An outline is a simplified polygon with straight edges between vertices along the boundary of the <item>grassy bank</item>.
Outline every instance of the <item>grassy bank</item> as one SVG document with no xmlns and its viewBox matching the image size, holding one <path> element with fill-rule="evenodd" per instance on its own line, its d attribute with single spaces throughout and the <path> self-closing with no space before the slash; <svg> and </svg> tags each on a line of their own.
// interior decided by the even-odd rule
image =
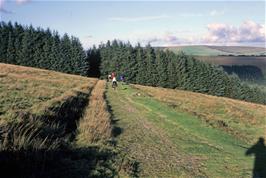
<svg viewBox="0 0 266 178">
<path fill-rule="evenodd" d="M 72 143 L 75 139 L 77 130 L 77 125 L 88 103 L 88 99 L 95 84 L 98 79 L 93 79 L 63 74 L 49 71 L 9 65 L 1 65 L 1 96 L 1 105 L 0 146 L 0 166 L 1 176 L 6 177 L 57 177 L 112 177 L 114 173 L 114 169 L 110 166 L 107 160 L 113 157 L 113 153 L 109 150 L 94 145 L 78 146 Z"/>
<path fill-rule="evenodd" d="M 21 114 L 26 113 L 38 113 L 42 112 L 46 108 L 55 105 L 62 104 L 61 101 L 65 100 L 69 97 L 72 97 L 78 94 L 78 92 L 89 92 L 97 80 L 78 76 L 65 74 L 51 71 L 32 68 L 12 65 L 4 64 L 0 64 L 0 122 L 13 121 L 20 117 Z"/>
</svg>

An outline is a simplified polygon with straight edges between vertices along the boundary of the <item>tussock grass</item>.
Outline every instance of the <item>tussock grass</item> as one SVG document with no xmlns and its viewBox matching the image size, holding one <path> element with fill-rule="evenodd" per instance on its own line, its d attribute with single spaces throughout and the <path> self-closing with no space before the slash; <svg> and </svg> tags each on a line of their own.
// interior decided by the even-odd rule
<svg viewBox="0 0 266 178">
<path fill-rule="evenodd" d="M 88 102 L 88 98 L 97 80 L 89 78 L 59 73 L 50 71 L 4 64 L 0 64 L 0 148 L 0 167 L 1 177 L 37 177 L 39 178 L 54 177 L 58 178 L 63 177 L 114 177 L 115 171 L 111 164 L 114 154 L 111 150 L 102 147 L 89 145 L 77 147 L 72 143 L 75 137 L 77 127 L 77 123 L 83 113 L 83 111 Z"/>
<path fill-rule="evenodd" d="M 80 145 L 87 145 L 93 143 L 101 142 L 105 142 L 112 137 L 112 133 L 111 116 L 109 112 L 108 111 L 107 105 L 104 97 L 105 91 L 106 82 L 102 80 L 101 80 L 99 81 L 98 81 L 93 90 L 90 97 L 89 98 L 89 104 L 85 111 L 81 120 L 79 123 L 78 130 L 79 134 L 77 136 L 77 144 Z"/>
<path fill-rule="evenodd" d="M 88 78 L 84 77 L 66 74 L 45 70 L 19 66 L 6 64 L 0 64 L 0 75 L 1 73 L 0 82 L 0 122 L 13 122 L 21 112 L 38 112 L 43 109 L 44 105 L 49 106 L 50 104 L 57 103 L 55 100 L 59 101 L 63 98 L 70 97 L 77 94 L 76 91 L 87 92 L 95 83 L 97 79 Z"/>
</svg>

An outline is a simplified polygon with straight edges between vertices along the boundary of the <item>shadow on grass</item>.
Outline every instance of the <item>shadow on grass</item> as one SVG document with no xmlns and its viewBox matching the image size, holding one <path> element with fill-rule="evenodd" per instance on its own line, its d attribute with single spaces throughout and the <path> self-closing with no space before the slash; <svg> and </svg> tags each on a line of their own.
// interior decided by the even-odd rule
<svg viewBox="0 0 266 178">
<path fill-rule="evenodd" d="M 0 151 L 0 165 L 1 177 L 20 178 L 20 177 L 35 178 L 70 178 L 93 177 L 115 177 L 115 170 L 112 168 L 111 163 L 108 162 L 113 156 L 112 152 L 105 150 L 101 150 L 95 146 L 90 148 L 72 149 L 41 150 L 30 150 L 8 151 Z"/>
<path fill-rule="evenodd" d="M 260 137 L 257 142 L 257 143 L 252 146 L 247 150 L 245 154 L 248 156 L 253 154 L 255 157 L 253 171 L 253 178 L 266 178 L 266 147 L 264 141 L 265 141 L 264 138 Z"/>
<path fill-rule="evenodd" d="M 112 137 L 114 137 L 114 138 L 118 136 L 123 133 L 123 128 L 122 128 L 118 126 L 117 127 L 117 122 L 119 122 L 119 119 L 115 118 L 115 116 L 114 116 L 112 107 L 108 99 L 107 100 L 106 92 L 105 90 L 103 97 L 104 95 L 104 100 L 106 101 L 107 109 L 111 116 L 111 122 L 113 127 L 112 130 Z M 113 144 L 116 145 L 116 142 L 113 138 Z"/>
<path fill-rule="evenodd" d="M 72 143 L 75 137 L 77 127 L 77 123 L 82 115 L 85 106 L 87 105 L 88 95 L 80 93 L 77 97 L 67 99 L 63 104 L 55 105 L 47 110 L 42 116 L 35 116 L 28 113 L 19 113 L 17 122 L 8 123 L 0 126 L 0 177 L 7 178 L 58 178 L 66 178 L 99 177 L 114 177 L 116 174 L 113 164 L 113 157 L 115 157 L 115 152 L 109 148 L 92 146 L 79 148 L 74 147 Z"/>
<path fill-rule="evenodd" d="M 5 177 L 18 178 L 22 177 L 29 178 L 35 178 L 55 177 L 59 178 L 97 177 L 113 177 L 116 175 L 116 171 L 113 166 L 113 160 L 115 156 L 115 152 L 108 148 L 94 146 L 78 148 L 73 147 L 68 136 L 62 136 L 60 130 L 64 131 L 64 126 L 63 128 L 59 125 L 48 125 L 38 120 L 26 121 L 22 123 L 15 123 L 1 127 L 0 148 L 0 169 L 1 177 Z"/>
</svg>

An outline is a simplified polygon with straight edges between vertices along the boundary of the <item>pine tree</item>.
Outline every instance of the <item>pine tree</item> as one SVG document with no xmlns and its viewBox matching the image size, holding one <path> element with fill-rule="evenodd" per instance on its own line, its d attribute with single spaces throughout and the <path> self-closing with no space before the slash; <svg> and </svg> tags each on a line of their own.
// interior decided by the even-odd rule
<svg viewBox="0 0 266 178">
<path fill-rule="evenodd" d="M 12 32 L 9 32 L 8 41 L 7 48 L 6 57 L 9 61 L 9 63 L 14 64 L 16 64 L 15 53 L 16 53 L 14 45 L 14 42 L 15 40 L 12 34 Z"/>
</svg>

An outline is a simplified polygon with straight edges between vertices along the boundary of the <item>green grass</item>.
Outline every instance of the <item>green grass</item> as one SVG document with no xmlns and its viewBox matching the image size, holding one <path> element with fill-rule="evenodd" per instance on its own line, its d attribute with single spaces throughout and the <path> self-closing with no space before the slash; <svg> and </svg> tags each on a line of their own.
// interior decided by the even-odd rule
<svg viewBox="0 0 266 178">
<path fill-rule="evenodd" d="M 177 53 L 181 51 L 182 51 L 186 54 L 188 55 L 201 56 L 213 56 L 224 55 L 228 55 L 232 53 L 230 53 L 224 52 L 219 50 L 210 48 L 207 46 L 183 46 L 179 47 L 172 47 L 166 48 L 173 52 Z"/>
<path fill-rule="evenodd" d="M 121 86 L 117 91 L 108 88 L 107 98 L 111 105 L 115 118 L 118 119 L 118 126 L 122 128 L 123 132 L 118 137 L 118 147 L 125 152 L 127 156 L 135 159 L 139 164 L 140 176 L 145 177 L 250 177 L 252 170 L 252 158 L 245 156 L 245 148 L 251 145 L 220 129 L 212 127 L 197 117 L 189 113 L 180 111 L 138 90 L 134 89 L 129 86 Z M 222 114 L 225 112 L 221 110 L 216 114 Z M 121 171 L 122 175 L 126 173 Z"/>
<path fill-rule="evenodd" d="M 178 112 L 184 112 L 189 113 L 197 117 L 210 126 L 224 131 L 232 135 L 237 138 L 250 144 L 256 142 L 258 137 L 265 136 L 266 108 L 265 106 L 231 99 L 222 97 L 218 97 L 197 93 L 179 90 L 169 89 L 150 87 L 135 85 L 134 87 L 141 91 L 145 92 L 151 96 L 155 97 L 155 98 L 173 108 Z"/>
<path fill-rule="evenodd" d="M 200 45 L 196 46 L 181 46 L 171 47 L 167 47 L 165 48 L 176 53 L 182 51 L 188 55 L 199 56 L 209 56 L 228 55 L 265 55 L 265 48 L 250 47 L 232 46 L 209 46 Z"/>
</svg>

